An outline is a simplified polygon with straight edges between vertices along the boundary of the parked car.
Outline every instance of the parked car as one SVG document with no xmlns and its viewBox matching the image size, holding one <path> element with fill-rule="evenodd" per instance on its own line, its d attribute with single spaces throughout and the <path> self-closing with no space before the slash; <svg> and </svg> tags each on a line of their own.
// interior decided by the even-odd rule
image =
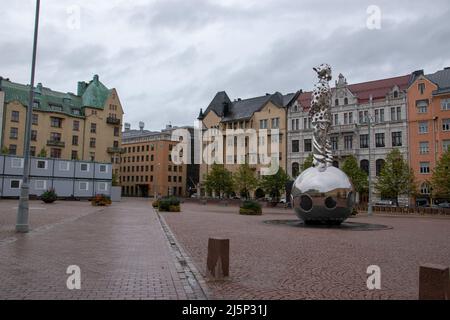
<svg viewBox="0 0 450 320">
<path fill-rule="evenodd" d="M 446 202 L 442 202 L 444 203 L 440 203 L 437 205 L 441 208 L 450 208 L 450 203 Z"/>
<path fill-rule="evenodd" d="M 379 206 L 392 206 L 394 205 L 393 201 L 389 200 L 380 200 L 374 203 L 376 204 L 374 205 Z"/>
<path fill-rule="evenodd" d="M 280 198 L 279 203 L 281 203 L 285 204 L 287 202 L 285 197 L 281 197 L 283 198 Z"/>
</svg>

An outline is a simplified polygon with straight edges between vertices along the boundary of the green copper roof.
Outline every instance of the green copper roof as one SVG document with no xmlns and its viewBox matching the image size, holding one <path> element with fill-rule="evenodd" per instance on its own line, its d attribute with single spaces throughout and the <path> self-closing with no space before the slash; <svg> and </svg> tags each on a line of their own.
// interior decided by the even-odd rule
<svg viewBox="0 0 450 320">
<path fill-rule="evenodd" d="M 34 108 L 38 110 L 50 112 L 60 112 L 77 117 L 84 116 L 84 107 L 89 107 L 103 109 L 105 103 L 111 91 L 104 86 L 98 79 L 97 75 L 88 83 L 84 83 L 85 89 L 81 96 L 70 93 L 65 93 L 51 90 L 50 88 L 43 87 L 40 83 L 35 87 Z M 23 106 L 28 106 L 29 94 L 30 86 L 12 82 L 8 80 L 0 78 L 0 90 L 5 91 L 5 103 L 16 101 L 20 102 Z"/>
</svg>

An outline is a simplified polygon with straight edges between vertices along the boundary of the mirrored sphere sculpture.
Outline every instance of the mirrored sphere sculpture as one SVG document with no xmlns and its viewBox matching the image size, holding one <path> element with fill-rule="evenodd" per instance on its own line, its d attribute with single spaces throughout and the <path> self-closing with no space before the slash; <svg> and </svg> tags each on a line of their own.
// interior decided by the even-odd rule
<svg viewBox="0 0 450 320">
<path fill-rule="evenodd" d="M 313 167 L 304 170 L 296 179 L 293 185 L 291 193 L 292 201 L 294 209 L 298 217 L 306 223 L 335 224 L 339 224 L 349 217 L 352 212 L 354 203 L 354 190 L 351 181 L 344 172 L 332 165 L 333 158 L 331 150 L 331 145 L 328 131 L 331 125 L 331 90 L 328 83 L 331 79 L 331 67 L 327 64 L 322 64 L 313 69 L 317 74 L 319 80 L 315 85 L 312 94 L 311 105 L 309 111 L 309 115 L 312 120 L 313 134 Z"/>
</svg>

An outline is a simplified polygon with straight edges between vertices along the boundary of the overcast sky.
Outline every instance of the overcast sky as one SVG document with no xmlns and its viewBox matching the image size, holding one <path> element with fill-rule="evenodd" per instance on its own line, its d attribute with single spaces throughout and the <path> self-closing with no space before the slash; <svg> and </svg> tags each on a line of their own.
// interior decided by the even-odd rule
<svg viewBox="0 0 450 320">
<path fill-rule="evenodd" d="M 201 107 L 205 109 L 217 91 L 225 90 L 231 99 L 257 96 L 278 91 L 285 93 L 311 89 L 315 80 L 311 67 L 326 61 L 333 66 L 334 80 L 340 72 L 352 83 L 406 74 L 419 68 L 429 73 L 450 65 L 450 8 L 448 0 L 402 0 L 398 1 L 356 0 L 341 1 L 293 0 L 102 0 L 43 0 L 41 8 L 36 81 L 55 90 L 76 93 L 77 80 L 89 81 L 95 73 L 107 87 L 117 88 L 125 113 L 125 122 L 129 122 L 136 128 L 140 120 L 145 121 L 146 129 L 159 130 L 170 122 L 174 125 L 192 125 Z M 0 0 L 0 75 L 19 83 L 29 83 L 34 17 L 34 0 L 11 1 Z M 380 28 L 376 28 L 377 11 L 367 9 L 374 4 L 381 10 Z"/>
</svg>

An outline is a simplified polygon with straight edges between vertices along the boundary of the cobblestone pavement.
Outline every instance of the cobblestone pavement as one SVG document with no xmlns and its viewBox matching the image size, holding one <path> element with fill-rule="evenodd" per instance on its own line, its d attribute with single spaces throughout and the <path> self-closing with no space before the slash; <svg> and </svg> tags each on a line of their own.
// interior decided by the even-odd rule
<svg viewBox="0 0 450 320">
<path fill-rule="evenodd" d="M 349 219 L 350 222 L 381 224 L 392 227 L 392 229 L 377 231 L 359 231 L 334 229 L 300 228 L 287 225 L 264 224 L 264 220 L 285 219 L 297 219 L 291 209 L 271 209 L 263 208 L 264 216 L 245 216 L 237 214 L 238 208 L 188 203 L 184 203 L 181 213 L 164 213 L 163 216 L 178 240 L 190 256 L 200 272 L 205 275 L 208 237 L 225 237 L 230 239 L 230 281 L 206 283 L 213 299 L 418 299 L 418 287 L 419 265 L 423 263 L 434 263 L 450 266 L 450 218 L 378 216 L 371 217 L 361 216 Z M 378 265 L 381 269 L 381 290 L 368 290 L 366 284 L 368 275 L 366 273 L 368 265 Z"/>
<path fill-rule="evenodd" d="M 108 207 L 93 207 L 87 202 L 57 202 L 49 206 L 37 201 L 30 202 L 30 208 L 42 207 L 45 209 L 31 209 L 30 223 L 32 230 L 29 234 L 16 234 L 10 231 L 14 228 L 17 200 L 0 200 L 0 299 L 206 299 L 205 294 L 196 278 L 197 272 L 182 263 L 187 260 L 173 242 L 169 242 L 170 235 L 164 232 L 156 212 L 152 209 L 150 201 L 139 199 L 127 199 Z M 65 273 L 69 265 L 78 265 L 81 270 L 81 290 L 67 290 L 66 282 L 69 275 Z"/>
</svg>

